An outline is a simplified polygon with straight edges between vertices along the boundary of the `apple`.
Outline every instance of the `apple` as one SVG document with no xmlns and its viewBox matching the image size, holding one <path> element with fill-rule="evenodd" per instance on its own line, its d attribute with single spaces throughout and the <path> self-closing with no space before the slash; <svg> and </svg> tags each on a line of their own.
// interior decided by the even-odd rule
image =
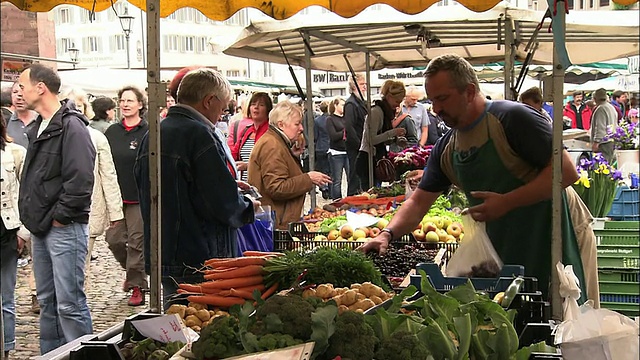
<svg viewBox="0 0 640 360">
<path fill-rule="evenodd" d="M 371 237 L 375 237 L 379 235 L 381 231 L 379 228 L 375 227 L 370 229 L 370 235 Z"/>
<path fill-rule="evenodd" d="M 417 241 L 421 241 L 419 242 L 425 241 L 426 235 L 421 229 L 416 229 L 412 233 L 416 240 Z"/>
<path fill-rule="evenodd" d="M 332 230 L 330 230 L 327 236 L 327 239 L 332 241 L 337 239 L 340 235 L 340 233 L 338 230 L 334 229 Z"/>
<path fill-rule="evenodd" d="M 367 236 L 364 230 L 360 229 L 358 229 L 353 232 L 353 238 L 357 240 L 357 239 L 366 238 Z"/>
<path fill-rule="evenodd" d="M 424 217 L 423 217 L 421 222 L 423 223 L 428 222 L 433 222 L 433 218 L 432 217 L 428 215 L 424 215 Z"/>
<path fill-rule="evenodd" d="M 438 229 L 443 229 L 444 225 L 444 220 L 443 218 L 438 216 L 438 217 L 433 218 L 433 221 L 435 225 L 436 225 Z"/>
<path fill-rule="evenodd" d="M 453 221 L 452 220 L 451 218 L 447 217 L 442 217 L 444 223 L 443 228 L 443 229 L 447 229 L 449 225 L 451 225 Z"/>
<path fill-rule="evenodd" d="M 446 239 L 449 234 L 443 229 L 439 229 L 436 231 L 439 237 L 439 241 L 442 242 L 446 242 Z"/>
<path fill-rule="evenodd" d="M 383 218 L 384 219 L 380 219 L 376 225 L 377 228 L 381 230 L 387 227 L 389 223 L 389 221 Z"/>
<path fill-rule="evenodd" d="M 345 241 L 346 239 L 341 236 L 338 236 L 336 239 L 336 241 Z"/>
<path fill-rule="evenodd" d="M 352 227 L 348 225 L 343 225 L 340 230 L 340 234 L 343 238 L 347 239 L 353 236 L 353 232 L 354 232 Z"/>
<path fill-rule="evenodd" d="M 422 223 L 422 230 L 426 233 L 428 233 L 430 231 L 436 231 L 438 228 L 435 223 L 431 222 L 426 222 L 428 223 Z"/>
<path fill-rule="evenodd" d="M 446 240 L 445 242 L 448 243 L 453 243 L 457 242 L 456 238 L 452 235 L 447 235 Z"/>
<path fill-rule="evenodd" d="M 458 223 L 451 223 L 446 229 L 447 233 L 455 237 L 459 237 L 461 235 L 462 231 Z"/>
<path fill-rule="evenodd" d="M 329 239 L 326 236 L 322 235 L 317 235 L 316 237 L 315 235 L 314 241 L 326 241 Z"/>
<path fill-rule="evenodd" d="M 439 235 L 434 231 L 428 231 L 425 236 L 425 240 L 428 242 L 438 242 L 439 240 Z"/>
<path fill-rule="evenodd" d="M 458 238 L 458 242 L 461 242 L 463 239 L 465 234 L 463 232 Z"/>
<path fill-rule="evenodd" d="M 365 227 L 361 227 L 361 228 L 356 229 L 357 232 L 357 230 L 361 230 L 365 233 L 365 237 L 369 237 L 370 235 L 370 231 L 369 229 Z"/>
</svg>

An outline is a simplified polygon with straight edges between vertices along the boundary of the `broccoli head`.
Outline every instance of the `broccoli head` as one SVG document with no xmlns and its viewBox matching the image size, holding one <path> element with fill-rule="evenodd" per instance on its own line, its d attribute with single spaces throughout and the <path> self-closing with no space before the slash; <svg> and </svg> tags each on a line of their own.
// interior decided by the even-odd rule
<svg viewBox="0 0 640 360">
<path fill-rule="evenodd" d="M 239 355 L 244 353 L 244 349 L 238 336 L 238 320 L 230 316 L 222 316 L 216 318 L 207 326 L 201 330 L 200 337 L 192 346 L 192 350 L 197 360 L 218 359 L 225 358 Z"/>
<path fill-rule="evenodd" d="M 351 311 L 346 311 L 337 317 L 335 325 L 335 331 L 329 340 L 329 347 L 324 355 L 324 359 L 333 359 L 338 356 L 352 360 L 370 360 L 374 358 L 374 350 L 378 340 L 373 330 L 370 325 L 366 323 L 364 315 Z M 385 358 L 376 358 L 379 359 L 387 359 Z"/>
<path fill-rule="evenodd" d="M 260 349 L 259 351 L 273 350 L 301 344 L 302 342 L 301 340 L 295 339 L 289 335 L 285 334 L 277 333 L 267 334 L 263 336 L 258 339 L 258 345 Z"/>
<path fill-rule="evenodd" d="M 398 360 L 425 360 L 429 355 L 429 351 L 425 344 L 421 343 L 415 334 L 405 331 L 396 331 L 390 335 L 390 337 L 382 342 L 379 349 L 375 354 L 375 359 Z"/>
<path fill-rule="evenodd" d="M 285 296 L 275 295 L 270 297 L 261 305 L 256 310 L 256 317 L 258 321 L 263 321 L 267 320 L 267 315 L 274 314 L 279 318 L 282 323 L 281 333 L 289 335 L 297 339 L 308 340 L 312 332 L 312 324 L 311 315 L 315 309 L 312 305 L 301 297 L 296 295 L 289 295 Z"/>
</svg>

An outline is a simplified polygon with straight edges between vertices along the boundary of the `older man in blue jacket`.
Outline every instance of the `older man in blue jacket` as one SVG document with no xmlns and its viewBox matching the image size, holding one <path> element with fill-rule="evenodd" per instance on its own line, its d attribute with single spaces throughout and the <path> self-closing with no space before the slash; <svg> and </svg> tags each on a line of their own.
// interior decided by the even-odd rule
<svg viewBox="0 0 640 360">
<path fill-rule="evenodd" d="M 217 71 L 205 68 L 190 71 L 184 76 L 178 91 L 178 104 L 170 108 L 165 119 L 160 123 L 161 143 L 161 195 L 162 199 L 161 218 L 162 251 L 161 266 L 164 303 L 167 308 L 169 297 L 177 291 L 176 282 L 203 282 L 202 275 L 189 268 L 201 268 L 205 260 L 215 257 L 232 257 L 237 255 L 237 241 L 236 230 L 243 225 L 254 221 L 254 202 L 240 193 L 233 172 L 234 168 L 225 151 L 222 139 L 215 133 L 215 125 L 230 99 L 232 90 L 228 81 Z M 148 166 L 148 137 L 144 136 L 135 169 L 145 230 L 145 253 L 147 269 L 149 269 L 150 243 L 150 186 Z"/>
</svg>

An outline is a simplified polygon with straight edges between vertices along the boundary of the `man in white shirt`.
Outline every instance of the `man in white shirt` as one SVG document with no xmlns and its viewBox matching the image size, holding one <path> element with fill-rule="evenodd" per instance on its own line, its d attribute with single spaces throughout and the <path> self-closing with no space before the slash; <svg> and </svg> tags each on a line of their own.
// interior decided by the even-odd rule
<svg viewBox="0 0 640 360">
<path fill-rule="evenodd" d="M 410 115 L 413 120 L 416 127 L 416 133 L 420 146 L 425 146 L 427 141 L 428 135 L 429 118 L 425 108 L 421 103 L 417 102 L 424 97 L 423 92 L 418 88 L 414 86 L 409 86 L 407 90 L 402 107 L 402 112 Z"/>
</svg>

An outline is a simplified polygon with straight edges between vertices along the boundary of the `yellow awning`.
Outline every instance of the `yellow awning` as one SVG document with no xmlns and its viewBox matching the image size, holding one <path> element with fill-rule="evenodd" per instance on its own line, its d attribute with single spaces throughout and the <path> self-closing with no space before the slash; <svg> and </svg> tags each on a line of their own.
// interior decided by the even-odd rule
<svg viewBox="0 0 640 360">
<path fill-rule="evenodd" d="M 165 17 L 173 13 L 178 9 L 184 7 L 191 7 L 199 10 L 210 19 L 219 21 L 226 20 L 241 9 L 250 7 L 258 9 L 274 19 L 281 20 L 291 17 L 304 8 L 314 5 L 322 6 L 343 17 L 352 17 L 373 4 L 384 3 L 389 5 L 401 12 L 408 14 L 416 14 L 422 12 L 439 0 L 303 0 L 228 0 L 224 1 L 216 0 L 196 0 L 172 1 L 162 0 L 160 16 Z M 88 10 L 102 11 L 111 6 L 112 0 L 0 0 L 10 2 L 20 9 L 35 12 L 47 12 L 56 6 L 65 4 L 78 6 Z M 458 3 L 475 12 L 482 12 L 490 9 L 500 2 L 499 0 L 458 0 Z M 146 9 L 146 0 L 129 0 L 130 3 L 139 8 Z M 639 0 L 612 0 L 618 5 L 630 5 L 635 3 Z"/>
</svg>

